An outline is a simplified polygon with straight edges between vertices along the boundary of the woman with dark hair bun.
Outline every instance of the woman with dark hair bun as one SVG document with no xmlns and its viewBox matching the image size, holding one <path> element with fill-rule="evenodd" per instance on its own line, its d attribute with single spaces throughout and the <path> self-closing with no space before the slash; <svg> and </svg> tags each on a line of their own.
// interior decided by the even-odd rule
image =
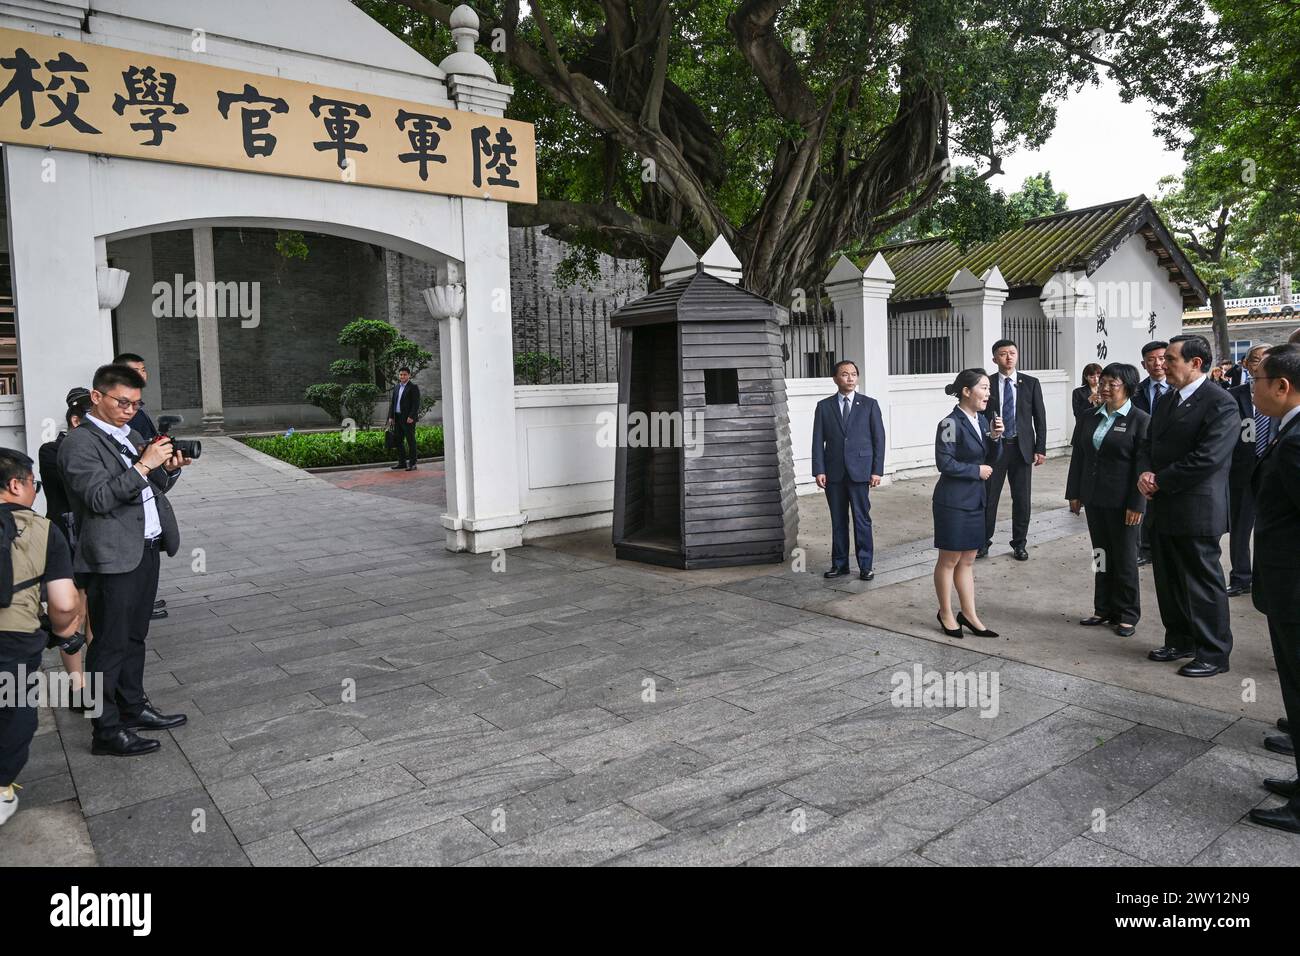
<svg viewBox="0 0 1300 956">
<path fill-rule="evenodd" d="M 977 550 L 985 544 L 986 482 L 1002 450 L 1003 421 L 996 415 L 991 424 L 984 414 L 991 393 L 988 375 L 981 369 L 968 369 L 959 373 L 955 381 L 946 387 L 944 392 L 957 398 L 959 404 L 938 425 L 935 448 L 936 465 L 941 475 L 933 493 L 934 545 L 939 552 L 934 572 L 934 582 L 939 605 L 938 620 L 947 637 L 963 637 L 963 626 L 979 637 L 997 637 L 997 633 L 984 627 L 976 610 L 973 566 Z M 961 608 L 954 616 L 951 593 L 956 588 Z"/>
</svg>

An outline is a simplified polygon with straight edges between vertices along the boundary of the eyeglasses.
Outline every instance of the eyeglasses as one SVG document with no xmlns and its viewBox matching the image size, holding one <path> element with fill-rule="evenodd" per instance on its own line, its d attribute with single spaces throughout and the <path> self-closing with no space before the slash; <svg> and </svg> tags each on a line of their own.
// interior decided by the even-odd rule
<svg viewBox="0 0 1300 956">
<path fill-rule="evenodd" d="M 120 409 L 133 411 L 139 409 L 143 404 L 142 400 L 133 401 L 115 396 L 107 395 L 103 397 L 109 398 L 116 402 Z"/>
<path fill-rule="evenodd" d="M 25 483 L 30 481 L 33 484 L 35 493 L 39 493 L 43 486 L 42 481 L 35 479 L 34 474 L 30 474 L 22 478 L 11 479 Z"/>
</svg>

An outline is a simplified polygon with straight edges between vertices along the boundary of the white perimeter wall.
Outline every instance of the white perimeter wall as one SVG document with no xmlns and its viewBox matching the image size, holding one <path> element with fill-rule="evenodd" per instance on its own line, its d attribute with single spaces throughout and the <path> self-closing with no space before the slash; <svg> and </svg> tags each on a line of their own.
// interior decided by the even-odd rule
<svg viewBox="0 0 1300 956">
<path fill-rule="evenodd" d="M 616 414 L 617 385 L 611 384 L 516 386 L 516 446 L 521 510 L 529 516 L 524 531 L 525 540 L 610 525 L 614 488 L 615 449 L 597 444 L 601 413 Z M 954 401 L 942 391 L 954 376 L 944 375 L 890 376 L 883 391 L 865 386 L 860 390 L 881 402 L 887 437 L 886 477 L 919 476 L 935 473 L 933 443 L 937 423 L 953 408 Z M 827 378 L 785 380 L 797 485 L 800 495 L 817 492 L 811 472 L 812 415 L 817 402 L 833 392 L 834 384 Z M 1075 382 L 1063 370 L 1033 371 L 1042 383 L 1047 410 L 1049 455 L 1066 447 L 1072 428 L 1070 394 Z"/>
</svg>

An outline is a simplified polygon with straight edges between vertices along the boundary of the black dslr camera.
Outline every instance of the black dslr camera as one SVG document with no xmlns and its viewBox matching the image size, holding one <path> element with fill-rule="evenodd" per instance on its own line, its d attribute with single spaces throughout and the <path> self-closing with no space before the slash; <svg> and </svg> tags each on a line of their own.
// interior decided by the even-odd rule
<svg viewBox="0 0 1300 956">
<path fill-rule="evenodd" d="M 170 430 L 174 425 L 183 424 L 183 417 L 172 415 L 164 415 L 159 417 L 157 424 L 159 436 L 163 436 L 171 438 L 173 449 L 178 452 L 184 457 L 196 460 L 201 454 L 201 440 L 176 438 L 170 435 Z"/>
</svg>

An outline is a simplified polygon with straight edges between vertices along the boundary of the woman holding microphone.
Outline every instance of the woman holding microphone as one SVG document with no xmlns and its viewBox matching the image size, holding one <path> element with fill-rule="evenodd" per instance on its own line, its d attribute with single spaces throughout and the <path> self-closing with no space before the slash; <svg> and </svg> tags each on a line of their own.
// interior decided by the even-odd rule
<svg viewBox="0 0 1300 956">
<path fill-rule="evenodd" d="M 961 639 L 964 627 L 979 637 L 998 637 L 997 632 L 984 628 L 976 609 L 973 565 L 977 551 L 985 542 L 986 482 L 1002 450 L 1003 421 L 996 415 L 991 425 L 984 415 L 990 396 L 989 378 L 982 369 L 967 369 L 959 373 L 955 381 L 944 389 L 946 394 L 955 396 L 959 404 L 938 425 L 935 449 L 940 478 L 933 492 L 934 546 L 940 551 L 933 576 L 939 605 L 938 620 L 945 635 Z M 951 595 L 955 586 L 961 609 L 954 616 Z"/>
<path fill-rule="evenodd" d="M 1138 490 L 1137 449 L 1147 434 L 1150 417 L 1130 401 L 1139 384 L 1137 368 L 1131 365 L 1113 362 L 1102 371 L 1098 387 L 1104 403 L 1092 414 L 1083 414 L 1076 420 L 1066 494 L 1072 514 L 1085 510 L 1094 556 L 1094 615 L 1079 622 L 1083 626 L 1113 625 L 1118 636 L 1132 636 L 1140 616 L 1140 592 L 1137 560 L 1140 525 L 1146 508 L 1146 499 Z"/>
</svg>

